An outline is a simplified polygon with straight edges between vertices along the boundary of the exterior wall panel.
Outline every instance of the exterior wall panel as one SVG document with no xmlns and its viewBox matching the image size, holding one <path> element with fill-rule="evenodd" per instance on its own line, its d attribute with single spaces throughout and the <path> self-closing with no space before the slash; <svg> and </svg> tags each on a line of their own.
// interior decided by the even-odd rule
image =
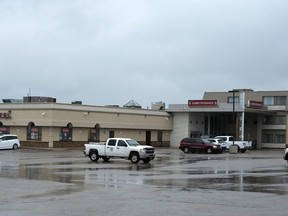
<svg viewBox="0 0 288 216">
<path fill-rule="evenodd" d="M 189 113 L 174 113 L 173 127 L 173 131 L 171 135 L 170 146 L 178 149 L 181 139 L 185 137 L 189 137 Z"/>
<path fill-rule="evenodd" d="M 170 114 L 164 111 L 158 111 L 142 109 L 116 108 L 91 106 L 49 103 L 45 104 L 37 103 L 29 103 L 25 104 L 0 104 L 0 113 L 10 113 L 10 118 L 0 118 L 1 125 L 5 127 L 10 127 L 10 133 L 17 134 L 23 146 L 34 147 L 80 147 L 89 140 L 90 129 L 94 129 L 96 125 L 100 125 L 99 133 L 100 141 L 106 141 L 109 136 L 109 131 L 114 131 L 114 136 L 123 137 L 130 137 L 135 139 L 142 143 L 146 142 L 146 131 L 151 131 L 151 144 L 157 144 L 158 135 L 158 131 L 162 131 L 167 136 L 162 136 L 162 140 L 169 145 L 170 143 L 170 132 L 172 129 L 172 119 Z M 27 134 L 28 126 L 31 122 L 41 130 L 41 139 L 37 140 L 27 140 Z M 66 128 L 70 124 L 72 128 L 72 140 L 62 141 L 60 136 L 61 128 Z"/>
</svg>

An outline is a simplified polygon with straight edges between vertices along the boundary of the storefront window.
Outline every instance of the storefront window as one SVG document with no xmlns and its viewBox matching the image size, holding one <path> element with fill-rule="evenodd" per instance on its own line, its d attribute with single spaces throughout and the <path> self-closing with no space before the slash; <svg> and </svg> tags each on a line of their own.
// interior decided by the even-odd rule
<svg viewBox="0 0 288 216">
<path fill-rule="evenodd" d="M 32 122 L 30 122 L 27 127 L 27 140 L 41 140 L 42 136 L 41 138 L 42 133 L 41 135 L 41 129 L 40 127 L 36 127 L 34 123 Z"/>
<path fill-rule="evenodd" d="M 90 129 L 89 133 L 89 137 L 88 141 L 95 142 L 99 142 L 100 140 L 100 125 L 98 124 L 96 124 L 95 127 Z"/>
<path fill-rule="evenodd" d="M 34 128 L 31 128 L 30 134 L 28 136 L 28 140 L 41 140 L 41 128 L 37 127 L 32 127 Z"/>
<path fill-rule="evenodd" d="M 60 138 L 59 136 L 60 141 L 72 141 L 72 126 L 70 123 L 66 126 L 68 127 L 65 127 L 61 128 L 60 133 Z"/>
</svg>

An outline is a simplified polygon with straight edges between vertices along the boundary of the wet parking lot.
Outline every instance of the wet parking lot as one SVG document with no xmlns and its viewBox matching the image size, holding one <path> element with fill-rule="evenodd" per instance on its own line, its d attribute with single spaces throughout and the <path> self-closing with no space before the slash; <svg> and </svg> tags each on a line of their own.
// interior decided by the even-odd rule
<svg viewBox="0 0 288 216">
<path fill-rule="evenodd" d="M 80 215 L 113 215 L 122 216 L 137 215 L 141 216 L 148 215 L 217 215 L 221 216 L 244 215 L 268 215 L 287 215 L 288 209 L 288 165 L 282 158 L 283 150 L 251 150 L 243 154 L 232 154 L 228 152 L 221 154 L 184 154 L 180 150 L 159 148 L 156 152 L 156 158 L 150 164 L 133 164 L 127 160 L 115 159 L 108 162 L 99 161 L 95 163 L 84 157 L 82 150 L 57 150 L 53 151 L 22 149 L 14 151 L 8 150 L 0 151 L 0 215 L 10 216 L 32 216 L 36 215 L 53 216 L 59 215 L 63 216 Z"/>
</svg>

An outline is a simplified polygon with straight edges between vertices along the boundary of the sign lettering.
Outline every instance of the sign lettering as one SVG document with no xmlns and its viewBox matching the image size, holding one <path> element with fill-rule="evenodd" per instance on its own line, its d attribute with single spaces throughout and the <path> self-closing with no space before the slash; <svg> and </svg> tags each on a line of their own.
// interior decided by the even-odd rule
<svg viewBox="0 0 288 216">
<path fill-rule="evenodd" d="M 191 107 L 216 107 L 217 105 L 217 100 L 188 100 L 188 106 Z"/>
<path fill-rule="evenodd" d="M 0 113 L 0 118 L 7 118 L 5 119 L 10 118 L 11 118 L 11 113 L 9 112 L 7 113 Z"/>
<path fill-rule="evenodd" d="M 251 108 L 258 109 L 262 109 L 263 107 L 263 103 L 264 102 L 258 101 L 249 100 L 248 103 L 248 107 Z"/>
</svg>

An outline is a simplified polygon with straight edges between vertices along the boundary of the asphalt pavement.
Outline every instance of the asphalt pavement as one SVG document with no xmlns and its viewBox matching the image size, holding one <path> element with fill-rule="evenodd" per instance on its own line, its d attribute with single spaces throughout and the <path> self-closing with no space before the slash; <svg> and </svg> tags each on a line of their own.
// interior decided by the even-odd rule
<svg viewBox="0 0 288 216">
<path fill-rule="evenodd" d="M 147 164 L 142 163 L 134 164 L 127 160 L 119 159 L 112 159 L 108 162 L 99 161 L 95 163 L 83 156 L 82 149 L 74 150 L 59 150 L 51 151 L 27 149 L 9 150 L 0 151 L 0 216 L 60 216 L 93 215 L 140 216 L 155 215 L 202 216 L 206 215 L 221 216 L 241 216 L 245 215 L 262 216 L 286 216 L 288 211 L 287 201 L 288 197 L 288 165 L 282 158 L 283 150 L 250 150 L 245 153 L 231 154 L 227 152 L 220 154 L 207 154 L 197 153 L 185 154 L 178 149 L 156 148 L 156 159 Z"/>
</svg>

